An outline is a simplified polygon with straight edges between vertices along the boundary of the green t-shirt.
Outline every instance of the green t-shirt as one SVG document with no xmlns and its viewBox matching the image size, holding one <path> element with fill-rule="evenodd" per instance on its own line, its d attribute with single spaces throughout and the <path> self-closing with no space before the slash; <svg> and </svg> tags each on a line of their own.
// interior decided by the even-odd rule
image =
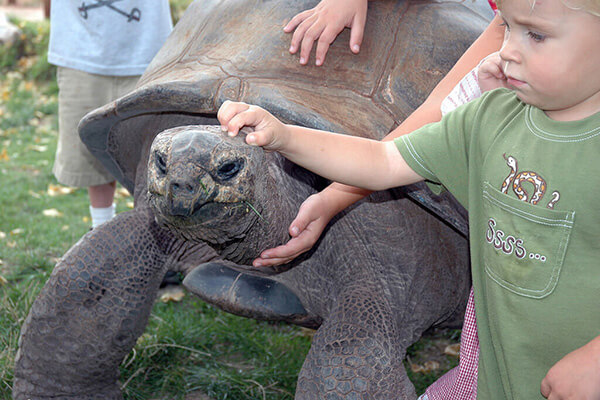
<svg viewBox="0 0 600 400">
<path fill-rule="evenodd" d="M 600 196 L 600 112 L 581 121 L 561 122 L 550 120 L 543 111 L 523 103 L 509 90 L 497 89 L 445 116 L 442 122 L 428 125 L 413 133 L 396 139 L 396 144 L 403 157 L 413 170 L 429 181 L 440 184 L 452 193 L 469 211 L 471 259 L 480 350 L 478 374 L 478 399 L 541 399 L 540 384 L 550 367 L 570 352 L 584 345 L 600 334 L 600 264 L 597 259 L 600 252 L 600 207 L 595 203 Z"/>
</svg>

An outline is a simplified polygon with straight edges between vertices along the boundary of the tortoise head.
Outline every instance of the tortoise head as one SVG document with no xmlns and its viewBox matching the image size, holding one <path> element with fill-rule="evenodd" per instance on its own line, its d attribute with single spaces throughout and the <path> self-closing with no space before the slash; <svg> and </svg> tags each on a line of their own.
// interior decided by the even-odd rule
<svg viewBox="0 0 600 400">
<path fill-rule="evenodd" d="M 264 249 L 284 242 L 287 238 L 287 224 L 296 208 L 287 201 L 282 201 L 280 192 L 274 189 L 286 184 L 278 179 L 282 174 L 273 173 L 273 160 L 281 157 L 245 143 L 245 131 L 232 138 L 223 133 L 219 126 L 193 125 L 168 129 L 158 134 L 152 144 L 148 161 L 148 199 L 158 223 L 173 231 L 176 235 L 185 240 L 206 242 L 224 257 L 239 264 L 248 264 Z"/>
</svg>

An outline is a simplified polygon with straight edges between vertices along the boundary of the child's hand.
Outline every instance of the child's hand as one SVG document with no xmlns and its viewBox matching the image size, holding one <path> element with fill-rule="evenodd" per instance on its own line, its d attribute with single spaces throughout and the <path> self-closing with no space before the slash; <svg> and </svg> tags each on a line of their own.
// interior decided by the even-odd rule
<svg viewBox="0 0 600 400">
<path fill-rule="evenodd" d="M 485 58 L 481 63 L 478 70 L 478 81 L 482 93 L 491 90 L 502 87 L 508 87 L 506 77 L 503 71 L 502 62 L 498 51 Z"/>
<path fill-rule="evenodd" d="M 311 249 L 320 237 L 324 229 L 336 212 L 336 210 L 330 210 L 320 192 L 307 198 L 301 205 L 297 215 L 290 225 L 289 232 L 292 237 L 285 245 L 263 251 L 259 257 L 252 262 L 255 267 L 259 267 L 280 265 L 289 262 L 303 253 Z"/>
<path fill-rule="evenodd" d="M 294 31 L 289 52 L 295 54 L 300 46 L 300 64 L 307 64 L 313 43 L 318 40 L 316 51 L 316 65 L 322 65 L 330 45 L 345 27 L 351 28 L 350 39 L 350 48 L 353 53 L 358 53 L 362 42 L 367 13 L 367 0 L 322 0 L 315 8 L 307 10 L 296 15 L 283 29 L 287 33 Z"/>
<path fill-rule="evenodd" d="M 233 102 L 226 100 L 219 109 L 217 116 L 223 130 L 228 132 L 229 136 L 234 136 L 238 134 L 241 128 L 245 126 L 254 128 L 253 132 L 246 135 L 246 142 L 249 144 L 263 147 L 267 150 L 279 150 L 286 139 L 286 126 L 267 111 L 259 107 L 240 102 Z"/>
<path fill-rule="evenodd" d="M 600 399 L 600 337 L 597 337 L 586 345 L 568 354 L 555 364 L 549 371 L 541 384 L 541 394 L 546 398 L 550 400 L 596 400 Z"/>
</svg>

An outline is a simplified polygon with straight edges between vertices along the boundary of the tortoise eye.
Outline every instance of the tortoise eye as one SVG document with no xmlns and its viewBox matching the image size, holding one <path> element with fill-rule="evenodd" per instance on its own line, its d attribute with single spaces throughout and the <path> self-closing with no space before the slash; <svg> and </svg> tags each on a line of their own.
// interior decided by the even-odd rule
<svg viewBox="0 0 600 400">
<path fill-rule="evenodd" d="M 165 163 L 164 157 L 159 151 L 155 152 L 155 164 L 158 170 L 162 175 L 166 174 L 167 170 L 166 161 Z"/>
<path fill-rule="evenodd" d="M 224 163 L 218 168 L 217 173 L 218 177 L 222 180 L 229 180 L 236 176 L 242 169 L 244 165 L 244 161 L 241 159 L 237 159 L 239 160 L 229 161 Z"/>
</svg>

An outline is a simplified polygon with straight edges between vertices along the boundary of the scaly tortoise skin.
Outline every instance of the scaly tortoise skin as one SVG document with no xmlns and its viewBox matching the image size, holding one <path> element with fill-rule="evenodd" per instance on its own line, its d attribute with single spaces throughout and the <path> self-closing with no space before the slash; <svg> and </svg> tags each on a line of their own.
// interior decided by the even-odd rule
<svg viewBox="0 0 600 400">
<path fill-rule="evenodd" d="M 244 145 L 241 137 L 231 139 L 217 132 L 216 110 L 225 99 L 239 100 L 263 106 L 286 122 L 381 139 L 417 107 L 489 21 L 476 2 L 371 1 L 364 43 L 360 55 L 353 55 L 347 50 L 348 32 L 344 32 L 331 47 L 327 62 L 323 67 L 301 66 L 287 51 L 289 39 L 280 28 L 292 16 L 316 2 L 205 0 L 192 4 L 146 72 L 134 92 L 87 115 L 80 125 L 80 135 L 90 149 L 134 196 L 135 207 L 85 235 L 60 259 L 23 325 L 16 362 L 13 395 L 15 399 L 119 399 L 118 366 L 142 334 L 163 275 L 168 269 L 187 273 L 185 284 L 190 291 L 227 311 L 246 317 L 285 321 L 318 329 L 299 377 L 296 399 L 342 398 L 361 399 L 415 398 L 415 393 L 401 363 L 407 347 L 432 325 L 459 318 L 466 301 L 469 284 L 465 213 L 450 197 L 434 197 L 421 185 L 377 193 L 335 217 L 314 249 L 285 266 L 257 271 L 248 265 L 262 250 L 288 241 L 287 228 L 302 201 L 328 183 L 274 154 Z"/>
</svg>

